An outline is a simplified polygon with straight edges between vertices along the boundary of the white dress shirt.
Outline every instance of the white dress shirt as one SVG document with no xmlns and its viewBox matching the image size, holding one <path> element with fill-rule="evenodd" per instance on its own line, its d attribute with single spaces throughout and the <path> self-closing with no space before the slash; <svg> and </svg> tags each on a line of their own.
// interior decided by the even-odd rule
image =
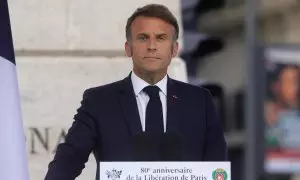
<svg viewBox="0 0 300 180">
<path fill-rule="evenodd" d="M 131 75 L 131 79 L 133 86 L 134 92 L 136 97 L 138 109 L 140 117 L 142 128 L 144 132 L 145 130 L 145 124 L 146 108 L 150 98 L 149 97 L 143 90 L 145 87 L 151 85 L 139 77 L 132 71 Z M 160 91 L 159 93 L 161 102 L 162 104 L 163 119 L 164 129 L 164 133 L 166 130 L 166 114 L 167 110 L 166 107 L 167 100 L 166 102 L 167 96 L 167 74 L 162 80 L 155 84 L 155 85 L 159 87 Z"/>
</svg>

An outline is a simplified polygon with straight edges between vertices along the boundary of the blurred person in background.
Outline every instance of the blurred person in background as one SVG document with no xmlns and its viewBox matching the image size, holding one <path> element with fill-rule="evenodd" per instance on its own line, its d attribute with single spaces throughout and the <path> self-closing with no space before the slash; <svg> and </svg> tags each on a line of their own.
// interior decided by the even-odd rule
<svg viewBox="0 0 300 180">
<path fill-rule="evenodd" d="M 167 74 L 168 67 L 173 57 L 177 56 L 179 27 L 176 19 L 166 6 L 155 4 L 150 4 L 136 10 L 127 22 L 125 50 L 128 57 L 132 57 L 133 69 L 125 79 L 105 85 L 89 89 L 84 92 L 82 103 L 75 116 L 75 120 L 68 132 L 65 142 L 58 146 L 54 159 L 49 165 L 49 169 L 45 180 L 72 180 L 81 174 L 91 152 L 93 152 L 97 163 L 97 173 L 99 173 L 99 161 L 134 161 L 138 160 L 149 161 L 162 161 L 165 157 L 160 154 L 162 140 L 166 133 L 176 134 L 178 144 L 167 153 L 179 152 L 170 160 L 183 161 L 227 161 L 227 149 L 220 121 L 213 105 L 211 94 L 205 89 L 171 79 Z M 134 144 L 134 138 L 143 132 L 147 134 L 152 143 L 143 151 L 150 151 L 143 159 L 136 159 Z"/>
<path fill-rule="evenodd" d="M 285 65 L 280 68 L 279 67 L 278 76 L 272 87 L 274 95 L 274 99 L 266 103 L 265 110 L 265 116 L 267 124 L 269 128 L 269 144 L 274 145 L 278 147 L 285 148 L 300 148 L 300 139 L 298 138 L 300 134 L 300 123 L 299 100 L 299 81 L 300 83 L 299 74 L 300 70 L 298 66 L 292 65 Z"/>
</svg>

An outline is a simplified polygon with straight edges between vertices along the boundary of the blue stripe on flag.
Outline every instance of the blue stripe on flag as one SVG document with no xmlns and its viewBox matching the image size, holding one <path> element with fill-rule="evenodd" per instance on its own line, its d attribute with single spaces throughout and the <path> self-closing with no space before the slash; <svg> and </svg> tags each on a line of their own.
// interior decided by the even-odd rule
<svg viewBox="0 0 300 180">
<path fill-rule="evenodd" d="M 13 49 L 13 45 L 11 29 L 10 24 L 8 7 L 7 0 L 0 0 L 0 56 L 12 62 L 13 63 L 15 63 L 15 58 Z"/>
</svg>

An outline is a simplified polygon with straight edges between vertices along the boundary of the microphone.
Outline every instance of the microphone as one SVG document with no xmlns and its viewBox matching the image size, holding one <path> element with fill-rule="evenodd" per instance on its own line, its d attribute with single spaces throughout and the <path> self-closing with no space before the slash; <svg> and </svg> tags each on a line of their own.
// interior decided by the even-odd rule
<svg viewBox="0 0 300 180">
<path fill-rule="evenodd" d="M 142 132 L 137 134 L 136 134 L 133 139 L 133 148 L 134 156 L 136 161 L 156 161 L 158 157 L 158 147 L 154 142 L 153 138 L 147 133 L 146 132 Z"/>
<path fill-rule="evenodd" d="M 163 138 L 163 140 L 161 146 L 161 152 L 162 160 L 165 161 L 181 161 L 182 159 L 182 147 L 180 137 L 177 133 L 173 132 L 166 132 Z"/>
</svg>

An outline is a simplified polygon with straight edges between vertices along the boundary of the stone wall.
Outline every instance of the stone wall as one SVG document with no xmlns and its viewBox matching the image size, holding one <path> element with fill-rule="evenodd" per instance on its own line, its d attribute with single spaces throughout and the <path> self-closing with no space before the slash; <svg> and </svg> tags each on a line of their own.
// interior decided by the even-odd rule
<svg viewBox="0 0 300 180">
<path fill-rule="evenodd" d="M 73 121 L 74 116 L 82 98 L 83 91 L 88 88 L 105 84 L 125 78 L 129 73 L 131 69 L 131 60 L 123 58 L 85 57 L 18 57 L 18 73 L 19 83 L 21 90 L 21 95 L 23 116 L 29 159 L 30 175 L 32 180 L 42 179 L 46 172 L 48 163 L 52 160 L 57 144 L 63 142 L 68 129 Z M 178 80 L 186 81 L 184 64 L 178 59 L 174 59 L 171 65 L 169 72 L 170 76 Z M 96 164 L 92 155 L 80 179 L 93 179 L 95 175 Z"/>
<path fill-rule="evenodd" d="M 132 66 L 131 59 L 124 56 L 125 29 L 126 20 L 136 8 L 148 3 L 161 3 L 167 5 L 181 22 L 179 0 L 135 0 L 127 1 L 105 0 L 87 0 L 83 1 L 75 0 L 33 0 L 17 1 L 11 0 L 9 4 L 18 73 L 19 84 L 21 91 L 22 110 L 26 139 L 31 180 L 42 180 L 47 170 L 48 163 L 52 160 L 57 144 L 63 142 L 66 133 L 80 104 L 83 91 L 88 88 L 105 84 L 125 78 L 129 73 Z M 180 58 L 174 58 L 169 69 L 170 76 L 178 80 L 187 81 L 185 65 Z M 95 179 L 96 164 L 92 155 L 82 174 L 78 179 Z M 182 42 L 180 34 L 180 42 Z"/>
</svg>

